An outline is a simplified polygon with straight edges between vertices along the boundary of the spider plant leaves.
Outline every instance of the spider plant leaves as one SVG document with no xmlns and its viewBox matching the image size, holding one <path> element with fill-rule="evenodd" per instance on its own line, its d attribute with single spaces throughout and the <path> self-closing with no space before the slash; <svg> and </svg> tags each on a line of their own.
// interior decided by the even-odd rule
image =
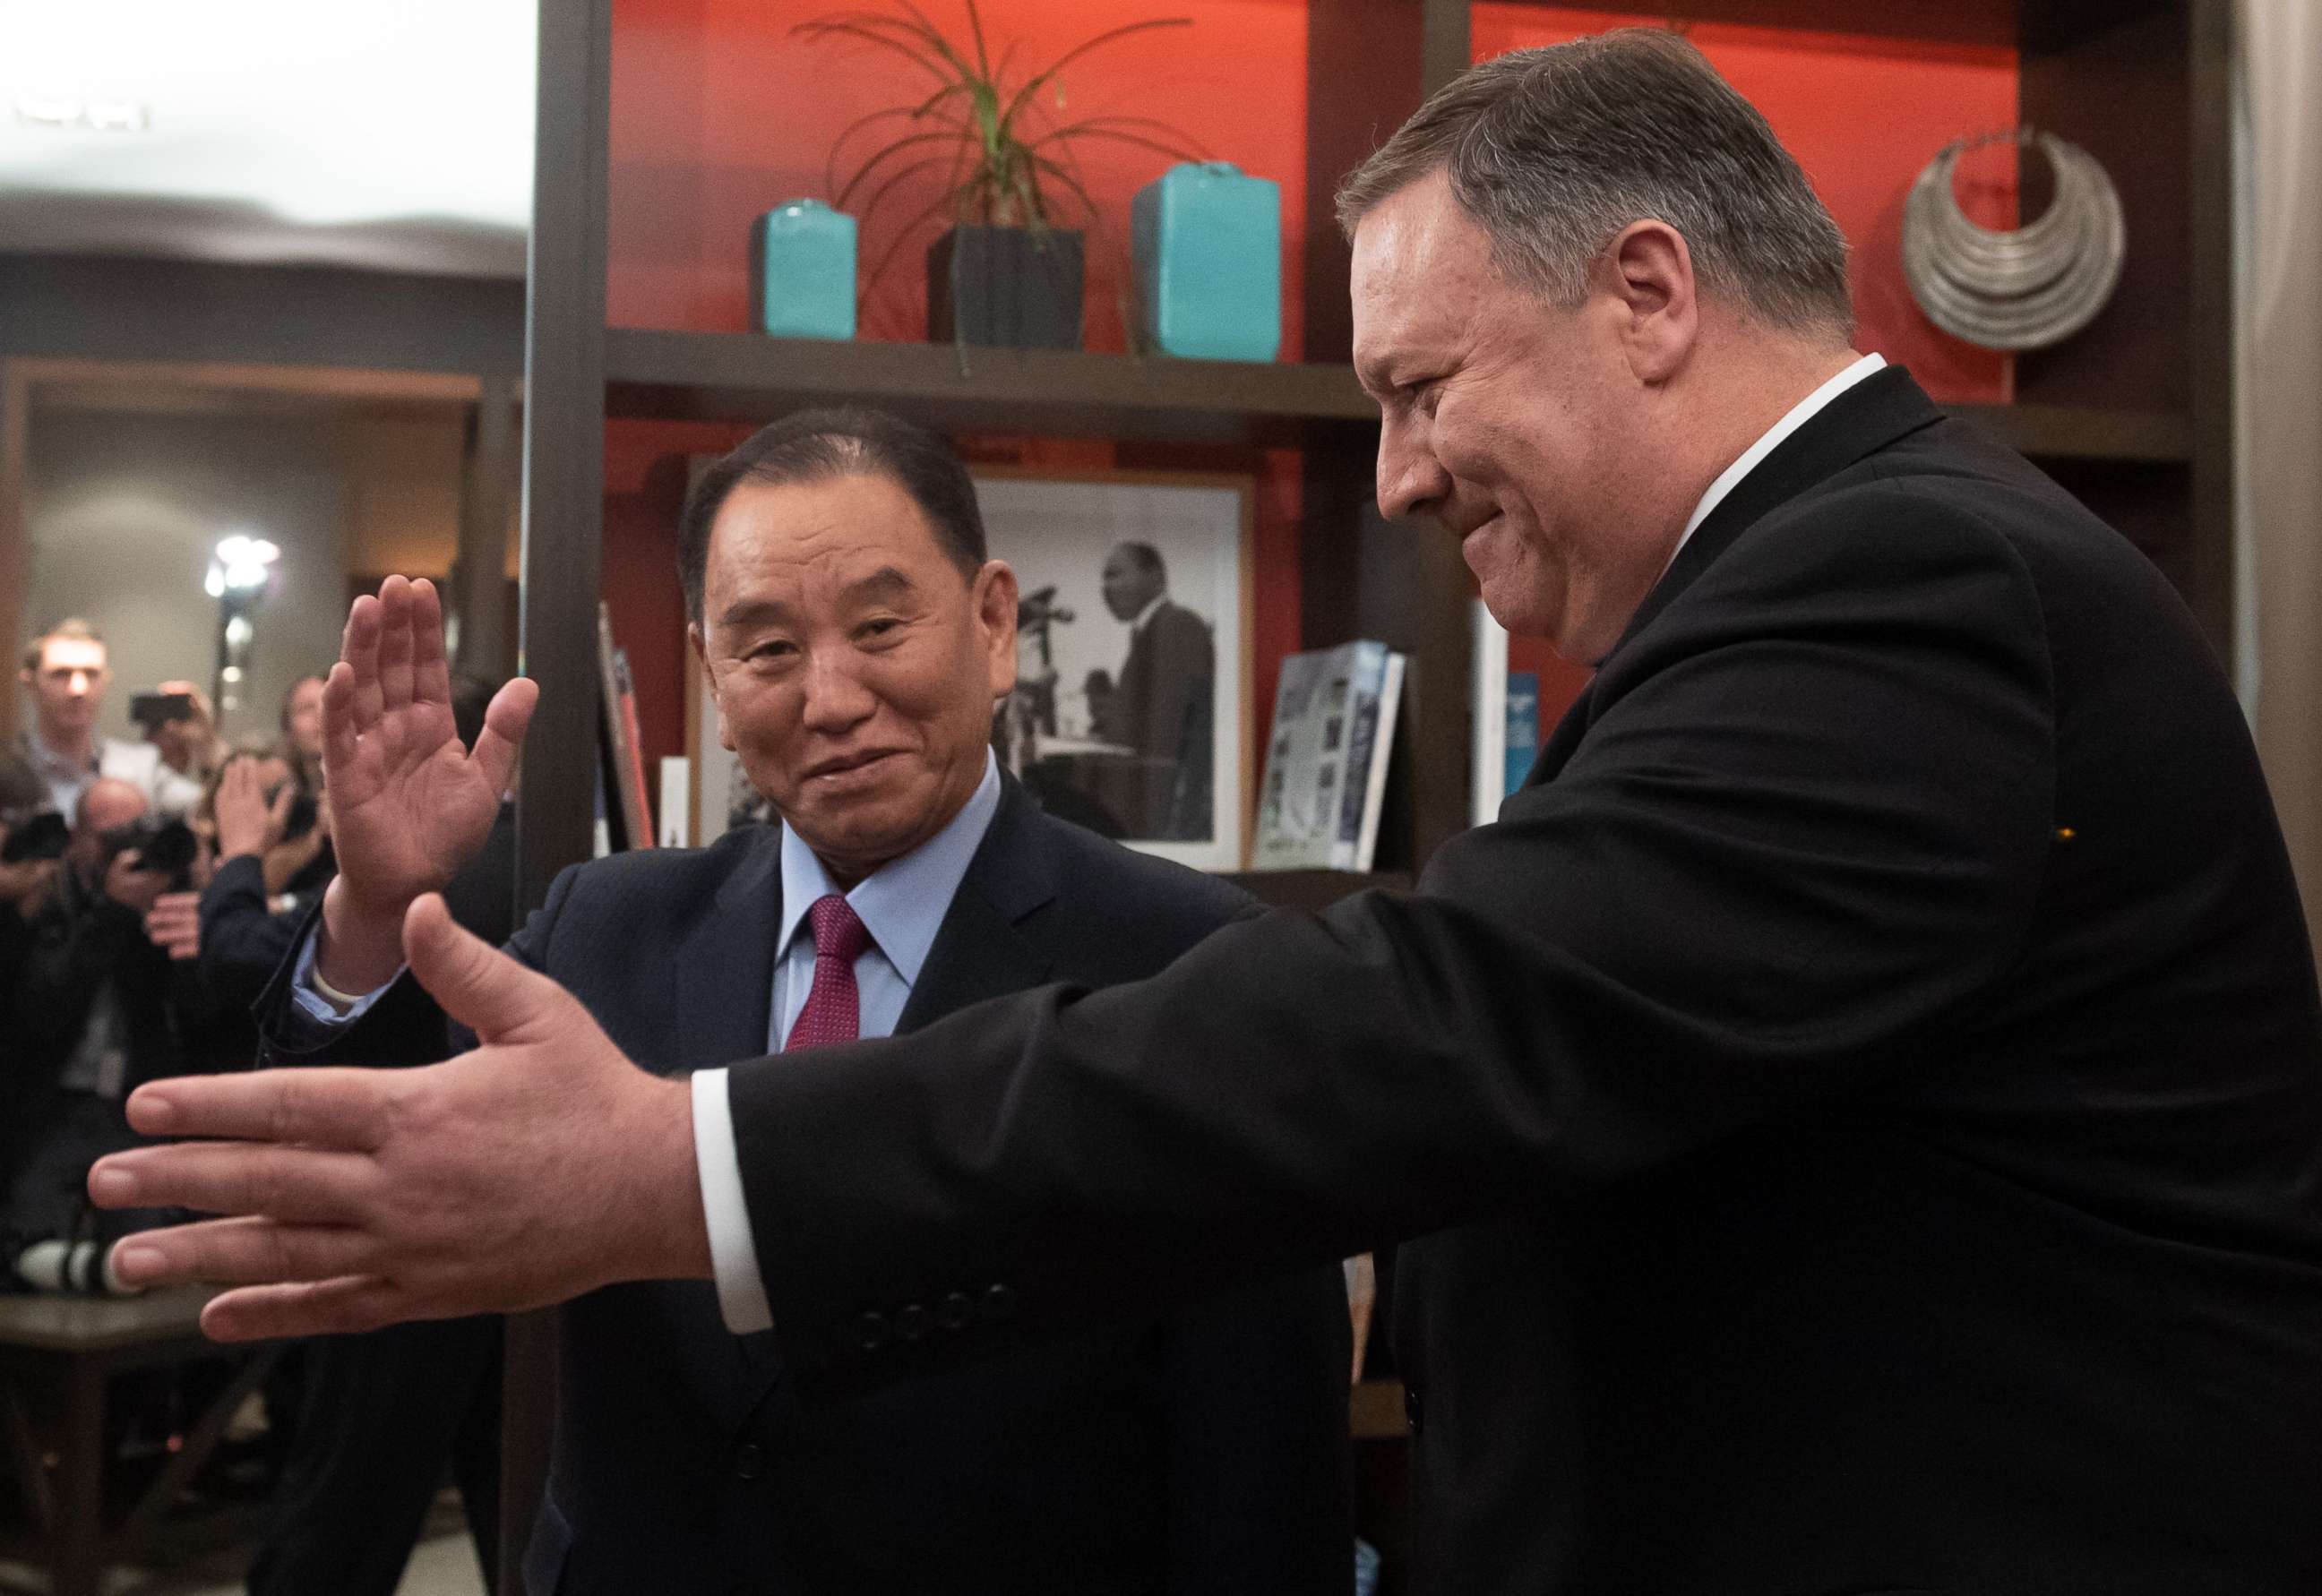
<svg viewBox="0 0 2322 1596">
<path fill-rule="evenodd" d="M 1192 25 L 1190 17 L 1148 19 L 1106 30 L 1075 46 L 1010 89 L 1006 86 L 1021 41 L 1010 41 L 994 68 L 977 0 L 966 0 L 970 43 L 964 52 L 910 0 L 895 0 L 897 10 L 847 9 L 798 23 L 791 32 L 809 41 L 853 40 L 902 56 L 936 80 L 936 89 L 911 106 L 885 107 L 851 123 L 831 147 L 825 179 L 843 206 L 875 172 L 921 172 L 925 162 L 892 165 L 896 158 L 948 138 L 973 152 L 973 167 L 964 159 L 951 176 L 953 214 L 962 222 L 1046 226 L 1053 209 L 1042 186 L 1050 180 L 1065 187 L 1094 218 L 1096 207 L 1085 187 L 1042 152 L 1069 153 L 1075 140 L 1100 139 L 1182 159 L 1204 158 L 1180 132 L 1157 119 L 1120 115 L 1094 116 L 1030 133 L 1019 130 L 1044 88 L 1054 85 L 1061 100 L 1063 69 L 1097 49 L 1137 33 Z M 836 180 L 842 155 L 851 141 L 868 128 L 897 122 L 930 124 L 938 131 L 909 132 L 872 150 L 843 187 Z M 864 210 L 865 216 L 895 185 L 889 176 Z"/>
<path fill-rule="evenodd" d="M 1128 36 L 1153 30 L 1192 26 L 1190 16 L 1144 20 L 1106 31 L 1076 46 L 1026 82 L 1011 98 L 1002 121 L 1012 128 L 1013 119 L 1042 87 L 1056 78 L 1065 67 L 1099 47 Z"/>
</svg>

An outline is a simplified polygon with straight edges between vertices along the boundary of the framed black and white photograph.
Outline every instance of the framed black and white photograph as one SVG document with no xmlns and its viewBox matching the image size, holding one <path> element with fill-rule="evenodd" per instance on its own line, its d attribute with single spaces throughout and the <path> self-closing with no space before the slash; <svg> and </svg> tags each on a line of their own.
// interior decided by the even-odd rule
<svg viewBox="0 0 2322 1596">
<path fill-rule="evenodd" d="M 1142 851 L 1207 870 L 1240 870 L 1246 859 L 1243 721 L 1248 691 L 1251 482 L 1244 477 L 1115 472 L 1064 477 L 980 468 L 974 473 L 992 554 L 1009 562 L 1019 579 L 1019 684 L 994 720 L 1000 759 L 1055 814 Z"/>
</svg>

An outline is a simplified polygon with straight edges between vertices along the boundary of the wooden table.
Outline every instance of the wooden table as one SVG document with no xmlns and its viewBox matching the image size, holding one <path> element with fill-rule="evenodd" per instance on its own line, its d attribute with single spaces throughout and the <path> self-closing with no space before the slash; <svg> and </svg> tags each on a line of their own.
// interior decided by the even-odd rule
<svg viewBox="0 0 2322 1596">
<path fill-rule="evenodd" d="M 165 1519 L 164 1511 L 215 1451 L 237 1408 L 264 1380 L 279 1354 L 278 1346 L 224 1347 L 205 1338 L 197 1317 L 209 1293 L 194 1290 L 123 1299 L 49 1295 L 0 1298 L 0 1423 L 5 1427 L 9 1465 L 40 1537 L 39 1556 L 50 1564 L 54 1596 L 96 1596 L 104 1567 L 138 1554 L 171 1550 L 183 1542 L 184 1527 Z M 166 1464 L 114 1525 L 105 1524 L 105 1405 L 114 1375 L 222 1358 L 240 1364 L 235 1375 L 203 1409 Z M 44 1409 L 53 1417 L 45 1438 L 35 1417 Z"/>
</svg>

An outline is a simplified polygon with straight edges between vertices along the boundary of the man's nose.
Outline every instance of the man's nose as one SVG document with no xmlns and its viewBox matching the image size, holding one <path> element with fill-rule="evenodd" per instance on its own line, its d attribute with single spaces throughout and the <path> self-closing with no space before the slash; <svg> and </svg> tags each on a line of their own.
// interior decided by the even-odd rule
<svg viewBox="0 0 2322 1596">
<path fill-rule="evenodd" d="M 868 717 L 876 707 L 876 698 L 855 670 L 851 656 L 816 656 L 809 660 L 807 674 L 803 720 L 807 728 L 822 733 L 842 732 Z"/>
<path fill-rule="evenodd" d="M 1380 510 L 1388 519 L 1400 519 L 1428 511 L 1443 501 L 1449 494 L 1451 479 L 1425 442 L 1406 422 L 1391 420 L 1383 424 L 1377 461 L 1376 496 Z"/>
</svg>

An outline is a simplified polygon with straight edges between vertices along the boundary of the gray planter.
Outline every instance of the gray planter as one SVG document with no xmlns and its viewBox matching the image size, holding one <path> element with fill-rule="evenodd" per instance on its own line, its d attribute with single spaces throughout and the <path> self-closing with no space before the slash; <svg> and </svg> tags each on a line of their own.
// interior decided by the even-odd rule
<svg viewBox="0 0 2322 1596">
<path fill-rule="evenodd" d="M 928 247 L 929 341 L 1006 348 L 1076 350 L 1082 346 L 1083 286 L 1083 233 L 1074 230 L 960 225 L 945 233 Z"/>
</svg>

